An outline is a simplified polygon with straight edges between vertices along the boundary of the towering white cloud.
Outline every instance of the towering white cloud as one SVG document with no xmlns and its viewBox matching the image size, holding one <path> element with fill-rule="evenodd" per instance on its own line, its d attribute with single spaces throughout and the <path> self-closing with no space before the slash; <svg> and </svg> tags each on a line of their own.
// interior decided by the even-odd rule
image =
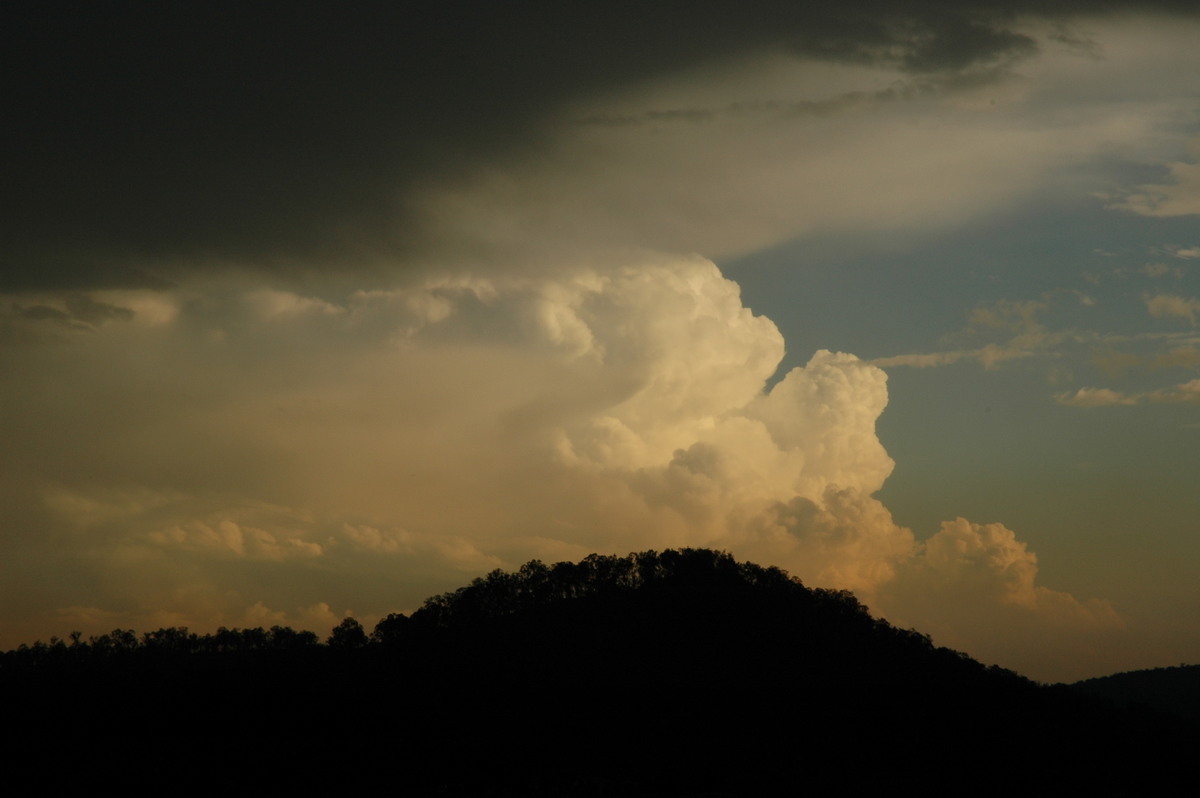
<svg viewBox="0 0 1200 798">
<path fill-rule="evenodd" d="M 1095 190 L 1114 151 L 1143 162 L 1178 158 L 1182 102 L 1194 102 L 1195 26 L 1095 21 L 1086 40 L 1033 22 L 1002 52 L 937 70 L 930 53 L 849 66 L 757 50 L 706 68 L 571 100 L 538 117 L 537 144 L 403 184 L 400 194 L 414 242 L 393 262 L 374 252 L 370 269 L 308 251 L 305 269 L 269 263 L 161 266 L 174 282 L 142 280 L 137 290 L 45 289 L 0 301 L 0 506 L 6 527 L 0 559 L 1 646 L 69 630 L 169 624 L 327 623 L 349 611 L 370 620 L 496 567 L 603 552 L 704 544 L 785 567 L 812 584 L 853 589 L 890 617 L 927 628 L 944 641 L 1020 667 L 1037 648 L 1077 654 L 1070 630 L 1103 635 L 1120 626 L 1111 607 L 1040 587 L 1033 553 L 1002 524 L 955 520 L 936 532 L 901 527 L 875 495 L 894 467 L 874 428 L 888 401 L 886 373 L 849 353 L 819 351 L 774 383 L 785 345 L 775 325 L 743 305 L 738 288 L 707 257 L 747 252 L 810 233 L 921 230 L 950 226 L 1033 197 Z M 970 358 L 992 365 L 1039 351 L 1047 342 L 1031 304 L 989 317 L 1008 343 L 892 360 L 927 365 Z M 1147 309 L 1193 322 L 1191 300 L 1160 293 Z M 1068 404 L 1111 404 L 1127 397 L 1093 388 L 1061 399 Z M 1192 402 L 1197 392 L 1189 381 L 1161 401 Z M 1131 71 L 1156 91 L 1130 96 Z M 1167 35 L 1178 47 L 1159 47 L 1151 34 Z"/>
<path fill-rule="evenodd" d="M 1003 523 L 979 524 L 960 518 L 942 523 L 942 528 L 922 545 L 920 554 L 901 563 L 895 579 L 883 587 L 881 601 L 895 622 L 920 629 L 947 645 L 966 650 L 985 660 L 1004 663 L 1019 660 L 1025 672 L 1035 675 L 1054 673 L 1063 680 L 1084 678 L 1089 671 L 1085 656 L 1093 656 L 1120 641 L 1126 624 L 1109 602 L 1096 599 L 1080 601 L 1072 595 L 1036 584 L 1038 558 Z M 1065 652 L 1072 654 L 1068 661 L 1062 661 Z"/>
<path fill-rule="evenodd" d="M 11 363 L 32 354 L 59 367 L 45 372 L 5 371 L 14 411 L 27 421 L 3 455 L 7 471 L 23 470 L 31 501 L 14 500 L 20 542 L 49 570 L 61 569 L 64 555 L 94 589 L 50 591 L 33 610 L 30 630 L 47 623 L 233 625 L 256 617 L 301 624 L 316 603 L 372 619 L 475 574 L 526 560 L 683 545 L 714 546 L 785 567 L 813 584 L 852 589 L 899 618 L 926 587 L 952 604 L 968 595 L 976 608 L 969 628 L 983 635 L 991 607 L 1095 624 L 1112 615 L 1035 586 L 1033 558 L 1007 529 L 955 522 L 922 546 L 873 496 L 894 467 L 874 429 L 887 403 L 886 374 L 848 354 L 821 351 L 768 388 L 784 347 L 775 325 L 742 306 L 738 288 L 702 257 L 647 256 L 635 261 L 504 278 L 446 274 L 418 284 L 324 300 L 236 283 L 196 304 L 166 295 L 142 306 L 180 306 L 178 317 L 139 325 L 137 312 L 109 313 L 105 325 L 73 328 L 67 341 L 29 335 L 7 349 Z M 8 322 L 30 332 L 61 324 L 59 318 L 15 312 Z M 65 536 L 74 541 L 67 556 L 45 546 Z M 6 570 L 39 567 L 10 557 Z M 54 393 L 52 413 L 36 408 Z"/>
</svg>

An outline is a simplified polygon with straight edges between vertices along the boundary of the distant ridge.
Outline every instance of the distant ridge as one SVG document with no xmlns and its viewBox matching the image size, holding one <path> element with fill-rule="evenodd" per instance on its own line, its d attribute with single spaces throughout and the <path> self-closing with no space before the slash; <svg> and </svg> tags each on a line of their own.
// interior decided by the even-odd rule
<svg viewBox="0 0 1200 798">
<path fill-rule="evenodd" d="M 928 637 L 876 619 L 848 592 L 808 588 L 779 569 L 738 562 L 721 551 L 686 549 L 588 558 L 578 563 L 529 563 L 512 573 L 495 571 L 456 591 L 431 598 L 411 616 L 388 615 L 369 636 L 353 619 L 340 625 L 325 645 L 292 630 L 223 630 L 213 637 L 166 629 L 101 651 L 92 641 L 7 652 L 0 661 L 0 691 L 11 727 L 24 729 L 27 748 L 16 761 L 41 764 L 66 750 L 80 773 L 132 767 L 128 793 L 170 782 L 198 795 L 234 781 L 261 791 L 320 790 L 384 791 L 400 795 L 701 795 L 854 794 L 911 787 L 927 795 L 1141 795 L 1189 775 L 1198 735 L 1186 722 L 1124 711 L 1062 686 L 1048 687 L 933 644 Z"/>
<path fill-rule="evenodd" d="M 1136 708 L 1140 707 L 1180 716 L 1200 725 L 1200 665 L 1182 665 L 1177 666 L 1126 672 L 1081 681 L 1073 684 L 1072 688 L 1094 695 L 1101 696 L 1123 706 Z"/>
</svg>

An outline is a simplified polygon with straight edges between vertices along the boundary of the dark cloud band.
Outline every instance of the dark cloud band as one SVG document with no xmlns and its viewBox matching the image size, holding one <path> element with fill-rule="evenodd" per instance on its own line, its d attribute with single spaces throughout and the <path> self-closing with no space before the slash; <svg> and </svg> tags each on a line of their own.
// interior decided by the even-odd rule
<svg viewBox="0 0 1200 798">
<path fill-rule="evenodd" d="M 154 280 L 137 260 L 220 258 L 278 264 L 364 247 L 402 251 L 410 237 L 402 202 L 424 181 L 451 179 L 508 150 L 538 148 L 540 119 L 569 98 L 707 61 L 772 47 L 820 59 L 888 63 L 919 74 L 951 73 L 1030 53 L 1034 43 L 1008 27 L 1018 3 L 905 3 L 862 0 L 832 8 L 816 2 L 517 3 L 4 3 L 3 13 L 4 168 L 0 204 L 8 229 L 0 253 L 0 289 L 142 286 Z M 1037 13 L 1064 14 L 1118 8 L 1119 3 L 1028 3 Z M 1165 10 L 1194 4 L 1158 3 Z"/>
</svg>

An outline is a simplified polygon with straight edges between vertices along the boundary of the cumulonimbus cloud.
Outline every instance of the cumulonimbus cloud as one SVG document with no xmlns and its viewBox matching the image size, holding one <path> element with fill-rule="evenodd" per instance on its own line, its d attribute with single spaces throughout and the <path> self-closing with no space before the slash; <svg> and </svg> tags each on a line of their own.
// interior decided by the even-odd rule
<svg viewBox="0 0 1200 798">
<path fill-rule="evenodd" d="M 934 584 L 940 596 L 970 595 L 977 610 L 961 641 L 987 630 L 990 611 L 1024 613 L 1027 623 L 1109 624 L 1115 618 L 1107 604 L 1085 604 L 1035 586 L 1036 562 L 1011 532 L 957 522 L 923 544 L 874 497 L 894 467 L 874 428 L 887 403 L 886 374 L 850 354 L 821 351 L 767 387 L 784 353 L 775 325 L 742 305 L 738 287 L 703 257 L 647 256 L 632 262 L 502 278 L 447 274 L 417 284 L 323 300 L 250 285 L 229 287 L 224 301 L 176 302 L 178 314 L 139 324 L 139 310 L 173 304 L 170 296 L 138 303 L 99 326 L 69 328 L 70 339 L 25 336 L 23 348 L 56 353 L 65 372 L 22 376 L 24 402 L 66 387 L 53 417 L 18 408 L 32 423 L 3 457 L 11 468 L 30 450 L 48 452 L 26 470 L 34 501 L 17 506 L 31 550 L 67 535 L 90 552 L 84 571 L 104 576 L 104 587 L 89 596 L 48 596 L 47 616 L 134 621 L 166 618 L 195 627 L 238 624 L 253 616 L 300 622 L 317 602 L 368 618 L 411 606 L 435 586 L 444 589 L 471 574 L 537 557 L 550 559 L 682 545 L 714 546 L 783 566 L 812 584 L 852 589 L 894 618 L 937 616 L 914 585 Z M 29 328 L 62 325 L 16 311 L 7 321 Z"/>
<path fill-rule="evenodd" d="M 57 290 L 53 281 L 25 279 L 0 306 L 0 387 L 3 398 L 0 504 L 7 526 L 0 566 L 4 645 L 63 631 L 51 627 L 74 618 L 87 633 L 118 625 L 326 622 L 350 611 L 368 621 L 494 568 L 602 552 L 703 544 L 787 568 L 812 584 L 852 589 L 889 617 L 926 628 L 945 641 L 1020 667 L 1035 648 L 1058 653 L 1078 643 L 1064 628 L 1103 634 L 1120 627 L 1111 606 L 1043 588 L 1029 548 L 1003 525 L 958 519 L 938 531 L 906 529 L 875 496 L 894 466 L 874 428 L 888 401 L 885 371 L 848 353 L 816 351 L 802 367 L 777 376 L 785 344 L 774 324 L 744 306 L 737 288 L 705 257 L 751 252 L 810 233 L 908 232 L 946 226 L 1041 195 L 1077 190 L 1081 170 L 1114 150 L 1176 158 L 1181 102 L 1193 102 L 1194 26 L 1097 18 L 1085 40 L 1036 20 L 1021 29 L 943 26 L 887 57 L 851 46 L 834 57 L 821 37 L 796 51 L 750 48 L 729 54 L 719 70 L 641 69 L 637 86 L 610 79 L 530 104 L 518 129 L 537 144 L 439 164 L 387 187 L 415 241 L 398 255 L 369 243 L 333 258 L 307 247 L 296 270 L 232 247 L 249 265 L 210 262 L 187 246 L 159 280 L 126 280 L 133 266 Z M 1024 305 L 982 317 L 1005 341 L 892 360 L 892 365 L 935 365 L 970 358 L 991 365 L 1039 351 L 1050 341 Z M 1135 72 L 1158 93 L 1130 95 L 1119 83 Z M 1104 404 L 1122 396 L 1083 392 L 1074 403 Z M 286 207 L 288 233 L 314 216 Z M 58 185 L 28 168 L 26 185 Z M 344 263 L 370 252 L 371 268 Z"/>
</svg>

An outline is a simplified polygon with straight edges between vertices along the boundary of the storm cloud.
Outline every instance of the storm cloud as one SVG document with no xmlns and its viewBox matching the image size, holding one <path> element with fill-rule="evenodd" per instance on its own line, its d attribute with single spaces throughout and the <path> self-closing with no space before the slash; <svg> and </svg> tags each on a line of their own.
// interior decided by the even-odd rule
<svg viewBox="0 0 1200 798">
<path fill-rule="evenodd" d="M 1195 15 L 1176 16 L 1169 2 L 1134 16 L 1119 4 L 881 3 L 601 3 L 579 8 L 533 2 L 505 4 L 5 4 L 3 208 L 10 232 L 0 246 L 1 646 L 77 630 L 289 624 L 324 631 L 349 613 L 369 621 L 501 566 L 674 546 L 709 546 L 786 569 L 814 585 L 851 589 L 884 616 L 1035 676 L 1086 675 L 1095 651 L 1117 663 L 1129 625 L 1109 600 L 1043 586 L 1032 547 L 999 520 L 958 518 L 927 530 L 902 526 L 877 495 L 897 467 L 875 429 L 890 400 L 887 367 L 1048 360 L 1083 333 L 1049 329 L 1050 293 L 976 305 L 965 332 L 938 353 L 863 358 L 829 345 L 788 353 L 782 322 L 750 307 L 721 261 L 811 238 L 911 240 L 959 229 L 1031 201 L 1090 196 L 1118 211 L 1154 218 L 1140 197 L 1165 185 L 1159 213 L 1187 213 L 1189 112 L 1194 111 Z M 1168 393 L 1057 388 L 1059 405 L 1193 404 L 1193 380 Z M 1162 290 L 1130 303 L 1179 327 L 1192 321 L 1190 298 Z M 812 298 L 855 309 L 856 295 Z"/>
</svg>

